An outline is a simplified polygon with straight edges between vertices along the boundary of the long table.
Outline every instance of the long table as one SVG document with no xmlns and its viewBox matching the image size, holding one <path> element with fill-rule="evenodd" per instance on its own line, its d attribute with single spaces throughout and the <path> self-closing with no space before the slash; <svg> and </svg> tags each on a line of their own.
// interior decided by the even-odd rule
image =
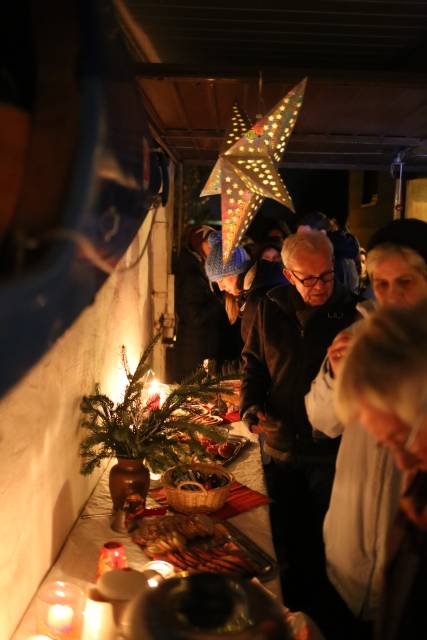
<svg viewBox="0 0 427 640">
<path fill-rule="evenodd" d="M 118 540 L 123 544 L 130 568 L 139 569 L 149 560 L 137 545 L 132 542 L 129 535 L 117 533 L 111 529 L 111 500 L 108 487 L 108 477 L 109 467 L 107 467 L 70 534 L 60 554 L 43 584 L 57 579 L 80 585 L 84 589 L 94 583 L 99 551 L 100 547 L 108 540 Z M 266 495 L 266 490 L 257 435 L 249 434 L 243 422 L 236 422 L 231 425 L 232 434 L 247 436 L 251 442 L 227 468 L 235 475 L 236 480 Z M 239 515 L 229 520 L 274 558 L 274 553 L 267 505 L 263 505 Z M 26 613 L 11 640 L 26 640 L 36 632 L 36 594 L 29 606 Z M 279 579 L 276 577 L 264 584 L 273 594 L 281 599 Z"/>
</svg>

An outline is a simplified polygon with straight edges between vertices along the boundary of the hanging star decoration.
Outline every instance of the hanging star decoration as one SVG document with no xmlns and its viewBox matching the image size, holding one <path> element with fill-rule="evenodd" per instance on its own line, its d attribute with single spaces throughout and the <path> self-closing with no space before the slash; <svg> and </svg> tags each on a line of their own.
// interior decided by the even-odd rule
<svg viewBox="0 0 427 640">
<path fill-rule="evenodd" d="M 276 165 L 280 160 L 293 129 L 303 100 L 307 78 L 297 85 L 266 115 L 251 126 L 250 122 L 238 105 L 234 103 L 231 127 L 227 132 L 217 161 L 202 191 L 201 197 L 221 193 L 222 243 L 224 265 L 228 260 L 232 250 L 237 246 L 265 197 L 272 198 L 295 212 L 291 197 L 277 170 Z"/>
</svg>

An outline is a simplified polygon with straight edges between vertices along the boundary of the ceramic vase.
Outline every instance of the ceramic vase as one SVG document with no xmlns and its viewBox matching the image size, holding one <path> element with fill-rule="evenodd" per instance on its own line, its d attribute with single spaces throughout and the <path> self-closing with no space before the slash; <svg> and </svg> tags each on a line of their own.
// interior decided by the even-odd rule
<svg viewBox="0 0 427 640">
<path fill-rule="evenodd" d="M 150 481 L 149 469 L 145 465 L 142 459 L 134 459 L 118 457 L 117 462 L 111 469 L 109 479 L 109 486 L 115 512 L 121 510 L 127 497 L 131 494 L 138 494 L 145 500 L 148 492 Z"/>
</svg>

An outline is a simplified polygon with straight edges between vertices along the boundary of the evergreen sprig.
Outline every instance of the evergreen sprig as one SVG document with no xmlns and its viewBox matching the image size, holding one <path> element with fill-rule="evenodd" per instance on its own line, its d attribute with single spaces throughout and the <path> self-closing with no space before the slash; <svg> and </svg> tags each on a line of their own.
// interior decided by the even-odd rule
<svg viewBox="0 0 427 640">
<path fill-rule="evenodd" d="M 226 396 L 229 391 L 225 383 L 217 378 L 208 374 L 202 367 L 172 390 L 159 408 L 152 408 L 141 400 L 141 393 L 144 389 L 150 372 L 149 358 L 154 347 L 161 334 L 157 334 L 146 348 L 133 374 L 129 370 L 125 347 L 122 347 L 121 359 L 128 381 L 122 401 L 116 404 L 107 396 L 101 392 L 99 385 L 95 385 L 95 394 L 82 397 L 81 408 L 83 415 L 81 425 L 87 432 L 80 446 L 80 453 L 82 457 L 81 473 L 85 475 L 90 474 L 104 459 L 112 456 L 132 458 L 142 458 L 154 472 L 160 472 L 182 461 L 188 461 L 193 455 L 206 456 L 206 452 L 199 440 L 200 434 L 218 442 L 225 439 L 224 432 L 215 427 L 193 422 L 194 418 L 204 413 L 201 403 L 212 400 L 219 391 Z"/>
</svg>

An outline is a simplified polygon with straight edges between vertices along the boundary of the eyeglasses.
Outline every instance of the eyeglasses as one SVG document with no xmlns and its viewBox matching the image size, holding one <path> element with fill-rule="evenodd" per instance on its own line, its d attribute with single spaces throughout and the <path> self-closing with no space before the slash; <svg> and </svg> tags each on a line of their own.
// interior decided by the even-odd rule
<svg viewBox="0 0 427 640">
<path fill-rule="evenodd" d="M 318 276 L 308 276 L 301 279 L 294 271 L 290 270 L 290 272 L 303 286 L 307 287 L 311 287 L 315 285 L 320 279 L 323 283 L 327 283 L 331 282 L 334 278 L 334 269 L 323 273 Z"/>
</svg>

